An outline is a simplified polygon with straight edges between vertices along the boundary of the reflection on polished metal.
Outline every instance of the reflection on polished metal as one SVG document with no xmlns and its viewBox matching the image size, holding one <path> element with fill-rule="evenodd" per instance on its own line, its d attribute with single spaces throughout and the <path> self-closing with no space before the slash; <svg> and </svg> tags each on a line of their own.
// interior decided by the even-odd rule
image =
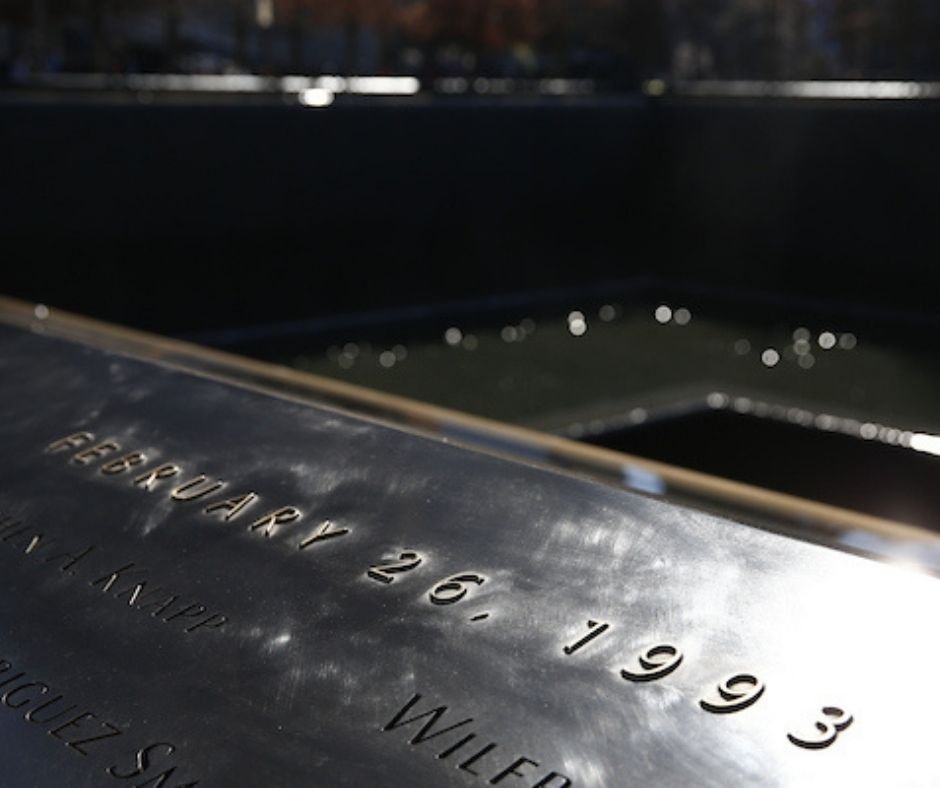
<svg viewBox="0 0 940 788">
<path fill-rule="evenodd" d="M 218 379 L 221 366 L 195 374 L 156 342 L 148 360 L 130 357 L 127 336 L 68 321 L 29 332 L 20 307 L 4 302 L 7 325 L 0 326 L 0 551 L 0 720 L 5 784 L 49 786 L 378 785 L 424 786 L 815 785 L 937 785 L 931 698 L 937 694 L 940 642 L 930 623 L 940 608 L 940 586 L 933 576 L 849 555 L 592 481 L 476 451 L 394 425 L 305 401 Z"/>
<path fill-rule="evenodd" d="M 680 82 L 668 87 L 660 80 L 649 80 L 642 88 L 647 95 L 662 95 L 669 89 L 677 95 L 695 97 L 813 99 L 874 100 L 931 100 L 940 97 L 940 83 L 893 80 L 811 80 L 789 81 L 735 80 L 701 80 Z"/>
<path fill-rule="evenodd" d="M 498 455 L 507 455 L 648 493 L 659 493 L 715 508 L 756 521 L 775 530 L 811 535 L 833 546 L 856 546 L 859 540 L 872 552 L 928 562 L 940 569 L 940 539 L 935 534 L 891 520 L 796 497 L 632 455 L 606 449 L 381 392 L 321 376 L 127 328 L 120 328 L 94 320 L 0 296 L 0 318 L 12 325 L 175 366 L 226 381 L 370 415 L 456 443 Z"/>
</svg>

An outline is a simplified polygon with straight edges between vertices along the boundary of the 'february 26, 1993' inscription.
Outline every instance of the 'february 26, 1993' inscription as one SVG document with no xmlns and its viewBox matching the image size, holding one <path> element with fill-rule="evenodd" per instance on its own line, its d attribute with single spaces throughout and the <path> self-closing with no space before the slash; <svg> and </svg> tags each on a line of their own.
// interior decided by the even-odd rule
<svg viewBox="0 0 940 788">
<path fill-rule="evenodd" d="M 857 784 L 937 784 L 940 773 L 929 758 L 929 732 L 920 725 L 896 727 L 917 714 L 922 700 L 876 679 L 904 643 L 903 674 L 930 695 L 937 652 L 927 625 L 940 599 L 934 580 L 696 510 L 456 445 L 459 424 L 431 435 L 261 387 L 228 383 L 221 363 L 192 374 L 170 353 L 154 363 L 73 340 L 0 326 L 0 621 L 0 717 L 4 717 L 3 785 L 152 788 L 341 785 L 591 788 L 636 784 L 717 786 Z"/>
<path fill-rule="evenodd" d="M 257 491 L 245 488 L 233 495 L 225 491 L 228 483 L 199 472 L 186 478 L 178 461 L 147 464 L 148 449 L 137 448 L 127 451 L 114 439 L 96 440 L 94 433 L 82 430 L 51 441 L 45 449 L 50 454 L 66 454 L 73 465 L 86 466 L 105 477 L 123 479 L 146 494 L 163 490 L 169 499 L 182 505 L 197 504 L 201 516 L 215 517 L 226 523 L 244 520 L 250 532 L 269 537 L 302 521 L 303 513 L 298 505 L 281 505 L 257 515 L 252 513 L 262 499 Z M 131 561 L 105 569 L 101 566 L 89 576 L 88 585 L 136 610 L 168 624 L 180 620 L 183 633 L 219 631 L 230 621 L 229 616 L 160 588 L 142 567 Z M 0 521 L 0 538 L 27 557 L 47 553 L 42 559 L 72 576 L 97 548 L 91 545 L 53 553 L 49 548 L 55 540 L 15 520 Z M 746 669 L 727 674 L 701 695 L 698 704 L 703 711 L 719 714 L 737 713 L 755 704 L 765 693 L 766 684 L 756 673 Z M 653 643 L 623 665 L 619 675 L 629 683 L 643 684 L 662 680 L 681 667 L 685 656 L 674 642 Z M 828 748 L 853 720 L 850 713 L 832 703 L 819 705 L 821 710 L 806 734 L 787 732 L 790 743 L 808 749 Z M 422 720 L 426 721 L 410 742 L 414 746 L 470 725 L 471 717 L 435 730 L 446 711 L 444 705 L 413 716 L 406 716 L 419 701 L 418 694 L 401 709 L 383 730 L 389 731 Z M 488 581 L 486 573 L 468 569 L 437 580 L 427 592 L 427 601 L 436 606 L 455 606 Z M 420 550 L 408 548 L 366 566 L 365 577 L 381 585 L 390 585 L 410 575 L 424 563 Z M 457 741 L 450 741 L 435 757 L 440 761 L 454 757 L 458 770 L 478 777 L 479 762 L 492 759 L 498 743 L 490 742 L 470 753 L 477 733 L 464 731 Z M 328 518 L 296 539 L 293 549 L 303 551 L 314 545 L 346 536 L 354 526 L 350 523 L 338 526 Z M 560 649 L 566 657 L 572 658 L 611 635 L 611 623 L 589 618 L 586 631 Z M 486 778 L 495 785 L 511 777 L 521 777 L 539 765 L 536 760 L 521 755 Z M 567 788 L 573 781 L 559 771 L 551 771 L 534 784 L 538 788 Z M 487 622 L 490 611 L 475 611 L 468 619 L 470 623 Z"/>
</svg>

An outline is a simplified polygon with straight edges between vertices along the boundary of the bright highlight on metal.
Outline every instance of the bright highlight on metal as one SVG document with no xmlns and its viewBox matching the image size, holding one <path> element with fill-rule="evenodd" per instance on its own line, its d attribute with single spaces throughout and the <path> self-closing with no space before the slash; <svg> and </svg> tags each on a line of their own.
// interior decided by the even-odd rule
<svg viewBox="0 0 940 788">
<path fill-rule="evenodd" d="M 705 97 L 760 98 L 903 100 L 940 98 L 940 83 L 932 82 L 897 81 L 880 80 L 782 81 L 733 80 L 700 80 L 675 83 L 670 91 L 681 96 Z M 660 80 L 651 80 L 643 84 L 643 92 L 652 96 L 662 95 L 667 90 Z"/>
</svg>

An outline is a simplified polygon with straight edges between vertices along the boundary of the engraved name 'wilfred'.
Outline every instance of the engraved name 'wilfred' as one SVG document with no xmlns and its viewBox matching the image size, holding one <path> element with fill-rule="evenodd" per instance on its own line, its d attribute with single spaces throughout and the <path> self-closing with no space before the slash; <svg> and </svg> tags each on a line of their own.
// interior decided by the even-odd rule
<svg viewBox="0 0 940 788">
<path fill-rule="evenodd" d="M 436 759 L 441 760 L 453 759 L 456 769 L 484 780 L 491 785 L 528 785 L 532 788 L 570 788 L 573 784 L 569 778 L 560 772 L 539 770 L 539 762 L 524 756 L 510 756 L 502 752 L 503 748 L 496 742 L 478 738 L 478 733 L 466 727 L 473 725 L 474 719 L 470 717 L 457 720 L 449 719 L 444 723 L 449 708 L 443 704 L 420 712 L 418 708 L 422 695 L 416 694 L 382 727 L 382 731 L 390 731 L 416 724 L 420 725 L 408 741 L 413 747 L 436 739 L 437 748 Z"/>
<path fill-rule="evenodd" d="M 50 454 L 78 450 L 71 455 L 71 462 L 80 465 L 96 464 L 101 475 L 117 477 L 129 473 L 131 482 L 137 488 L 146 492 L 165 491 L 174 502 L 185 503 L 200 502 L 202 514 L 221 518 L 225 522 L 233 521 L 255 506 L 259 500 L 259 495 L 253 489 L 212 499 L 214 494 L 226 488 L 227 482 L 199 473 L 184 479 L 181 465 L 175 462 L 164 462 L 145 469 L 148 455 L 142 450 L 123 450 L 118 442 L 112 439 L 97 441 L 93 432 L 79 431 L 51 442 L 46 449 Z M 303 513 L 295 506 L 287 505 L 270 510 L 253 519 L 249 526 L 251 531 L 270 537 L 281 527 L 299 521 Z M 300 549 L 306 548 L 308 540 L 301 540 Z"/>
</svg>

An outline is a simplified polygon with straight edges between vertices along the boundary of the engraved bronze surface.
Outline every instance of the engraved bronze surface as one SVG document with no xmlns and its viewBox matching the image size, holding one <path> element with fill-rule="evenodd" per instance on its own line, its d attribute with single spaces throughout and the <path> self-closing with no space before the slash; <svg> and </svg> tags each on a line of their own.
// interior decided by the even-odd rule
<svg viewBox="0 0 940 788">
<path fill-rule="evenodd" d="M 0 321 L 46 335 L 62 337 L 106 350 L 171 365 L 220 380 L 310 402 L 348 409 L 489 453 L 519 457 L 533 463 L 575 472 L 617 486 L 626 486 L 649 492 L 651 480 L 671 497 L 715 508 L 783 533 L 795 533 L 839 547 L 841 539 L 832 539 L 833 532 L 846 536 L 861 535 L 891 549 L 873 551 L 888 554 L 933 556 L 932 564 L 940 565 L 940 533 L 891 520 L 789 495 L 641 457 L 487 419 L 207 347 L 110 324 L 43 305 L 34 305 L 0 295 Z"/>
<path fill-rule="evenodd" d="M 3 325 L 0 329 L 0 746 L 5 786 L 522 786 L 937 785 L 940 781 L 931 725 L 940 646 L 931 624 L 940 608 L 940 586 L 934 577 L 809 544 L 688 508 L 463 448 L 369 419 L 213 380 L 175 368 Z"/>
</svg>

